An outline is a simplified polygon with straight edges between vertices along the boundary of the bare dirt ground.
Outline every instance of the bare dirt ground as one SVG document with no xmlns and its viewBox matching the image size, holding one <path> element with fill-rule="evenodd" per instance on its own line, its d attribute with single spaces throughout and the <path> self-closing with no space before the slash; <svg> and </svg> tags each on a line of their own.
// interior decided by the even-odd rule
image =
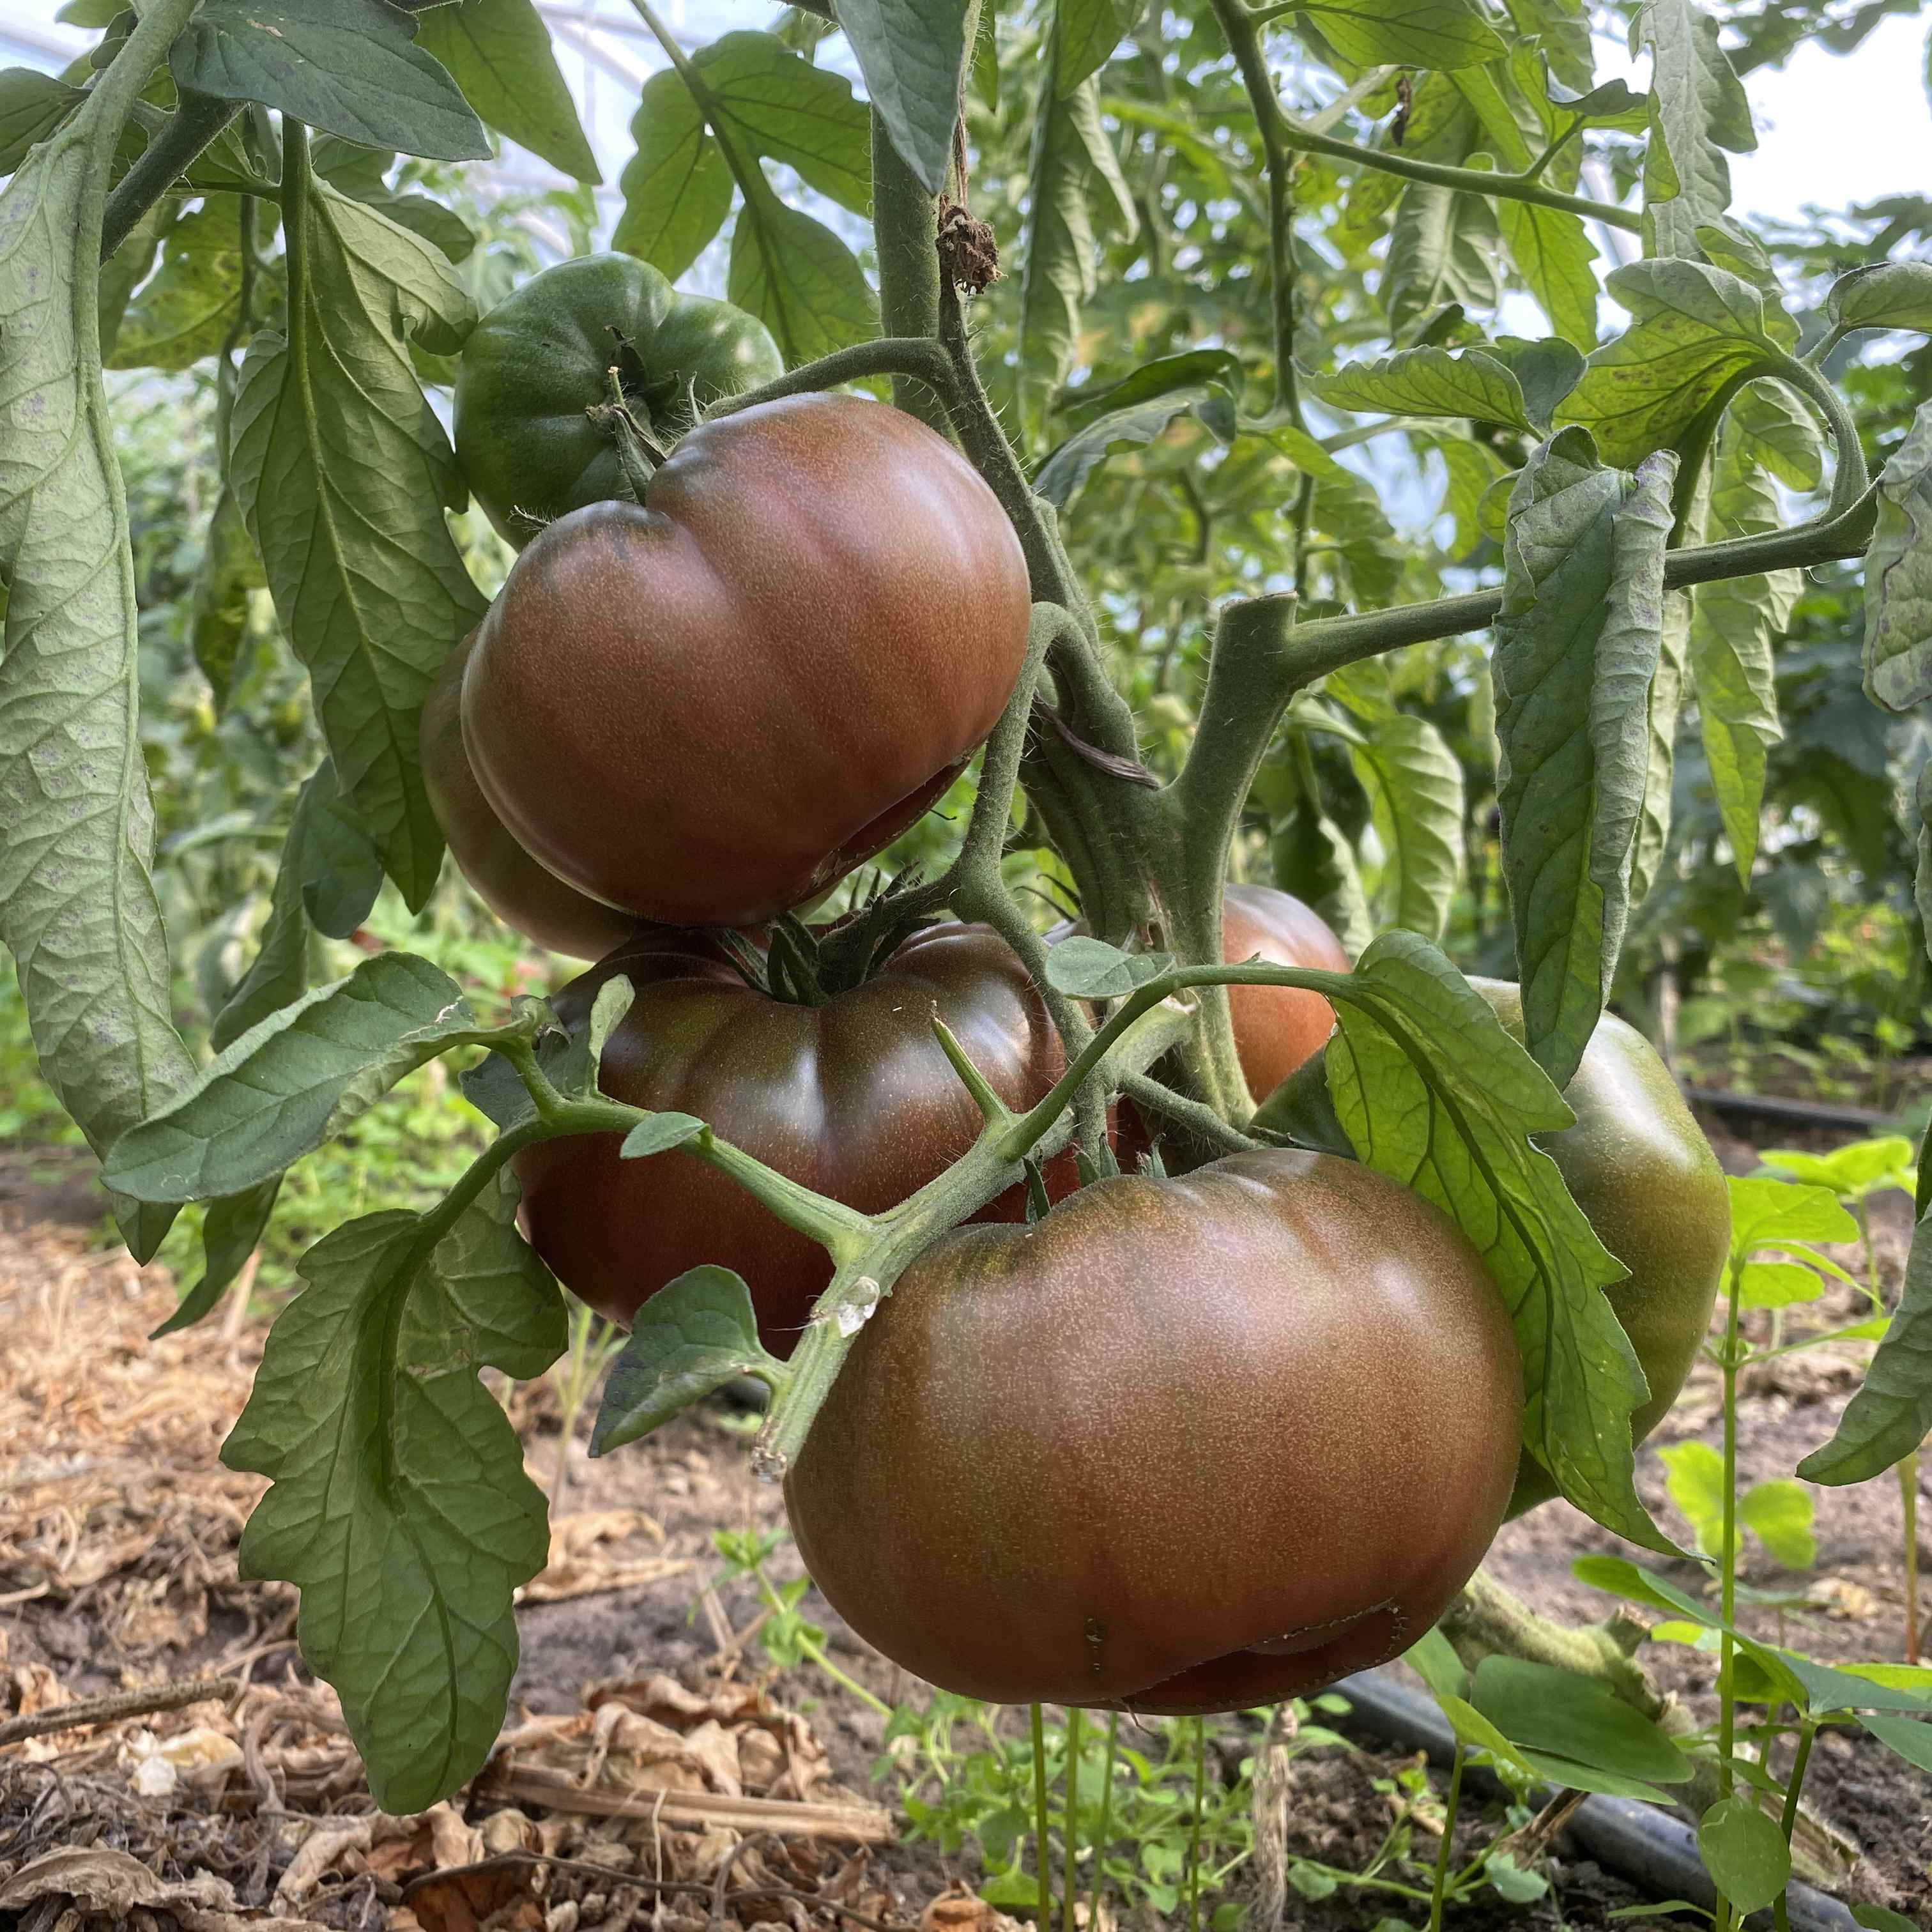
<svg viewBox="0 0 1932 1932">
<path fill-rule="evenodd" d="M 100 1696 L 218 1679 L 216 1694 L 178 1708 L 68 1724 L 0 1747 L 0 1928 L 73 1932 L 128 1923 L 155 1932 L 374 1928 L 568 1932 L 649 1924 L 664 1932 L 778 1924 L 996 1932 L 999 1916 L 953 1887 L 982 1876 L 971 1846 L 950 1859 L 907 1837 L 879 1767 L 883 1720 L 814 1669 L 770 1672 L 754 1642 L 761 1605 L 748 1581 L 722 1583 L 714 1530 L 780 1524 L 778 1496 L 749 1477 L 742 1440 L 722 1409 L 690 1413 L 648 1442 L 596 1463 L 571 1448 L 548 1569 L 527 1592 L 518 1616 L 524 1652 L 506 1732 L 488 1772 L 451 1803 L 412 1820 L 376 1813 L 332 1695 L 300 1666 L 290 1589 L 237 1580 L 236 1540 L 262 1483 L 221 1468 L 217 1449 L 248 1394 L 262 1327 L 216 1320 L 158 1343 L 145 1338 L 175 1301 L 172 1281 L 97 1245 L 100 1198 L 82 1168 L 38 1152 L 0 1154 L 0 1727 Z M 1747 1581 L 1802 1594 L 1784 1640 L 1827 1659 L 1901 1656 L 1904 1594 L 1898 1486 L 1817 1491 L 1819 1560 L 1804 1578 L 1782 1576 L 1754 1546 Z M 1851 1849 L 1841 1895 L 1886 1905 L 1932 1928 L 1932 1785 L 1863 1736 L 1822 1738 L 1809 1785 L 1818 1814 Z M 1402 1760 L 1364 1742 L 1296 1756 L 1285 1809 L 1288 1852 L 1343 1868 L 1360 1863 L 1388 1829 L 1392 1798 L 1376 1787 Z M 1856 1377 L 1853 1358 L 1825 1352 L 1786 1358 L 1749 1388 L 1742 1416 L 1742 1476 L 1783 1475 L 1830 1431 Z M 1559 1502 L 1504 1531 L 1492 1570 L 1544 1613 L 1594 1621 L 1610 1606 L 1569 1574 L 1575 1556 L 1621 1546 Z M 1489 1894 L 1451 1917 L 1452 1932 L 1606 1932 L 1640 1895 L 1589 1865 L 1556 1858 L 1552 1898 L 1525 1907 Z M 1311 1932 L 1366 1932 L 1403 1900 L 1348 1891 L 1318 1904 L 1290 1894 L 1285 1924 Z M 548 1384 L 518 1389 L 510 1399 L 533 1475 L 548 1486 L 559 1460 L 558 1411 Z M 835 1664 L 890 1702 L 922 1696 L 809 1598 Z M 1714 1660 L 1663 1643 L 1642 1653 L 1657 1681 L 1706 1709 Z M 1699 1374 L 1658 1440 L 1720 1439 L 1715 1375 Z M 1884 1196 L 1876 1214 L 1888 1284 L 1902 1269 L 1910 1204 Z M 1214 1757 L 1230 1774 L 1256 1740 L 1253 1727 L 1226 1720 Z M 1499 1806 L 1466 1806 L 1457 1853 L 1498 1828 Z M 1670 1520 L 1659 1464 L 1642 1463 L 1647 1498 Z M 1748 1170 L 1750 1149 L 1726 1142 L 1726 1165 Z M 772 1571 L 796 1575 L 788 1546 Z"/>
</svg>

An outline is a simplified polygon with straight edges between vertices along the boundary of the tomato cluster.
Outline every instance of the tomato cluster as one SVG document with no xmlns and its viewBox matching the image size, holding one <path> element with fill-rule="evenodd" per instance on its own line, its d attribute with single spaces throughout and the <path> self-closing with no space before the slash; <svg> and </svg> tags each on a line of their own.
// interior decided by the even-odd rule
<svg viewBox="0 0 1932 1932">
<path fill-rule="evenodd" d="M 749 321 L 674 296 L 636 264 L 598 257 L 538 277 L 476 332 L 458 386 L 458 446 L 478 495 L 522 552 L 484 622 L 446 665 L 423 714 L 423 758 L 431 800 L 460 868 L 503 919 L 546 946 L 598 962 L 552 1002 L 572 1030 L 616 975 L 634 996 L 602 1050 L 602 1090 L 638 1108 L 691 1113 L 782 1175 L 866 1213 L 886 1210 L 946 1171 L 978 1138 L 981 1118 L 934 1032 L 940 1019 L 1007 1106 L 1031 1106 L 1065 1071 L 1065 1048 L 1017 955 L 985 926 L 916 926 L 856 984 L 767 970 L 762 947 L 813 943 L 790 917 L 922 815 L 988 734 L 1015 688 L 1032 614 L 1024 559 L 993 493 L 944 439 L 882 403 L 808 394 L 701 416 L 706 401 L 777 373 Z M 944 1688 L 982 1696 L 1184 1712 L 1236 1708 L 1302 1693 L 1400 1652 L 1442 1614 L 1505 1518 L 1553 1491 L 1522 1447 L 1522 1375 L 1508 1312 L 1475 1249 L 1421 1198 L 1354 1161 L 1282 1149 L 1079 1183 L 1071 1154 L 1048 1162 L 1038 1218 L 1017 1184 L 919 1256 L 863 1328 L 786 1480 L 790 1516 L 812 1574 L 857 1631 Z M 788 1354 L 832 1274 L 826 1256 L 687 1148 L 626 1160 L 615 1136 L 537 1141 L 514 1156 L 530 1238 L 564 1283 L 620 1324 L 672 1278 L 707 1262 L 745 1278 L 767 1348 Z M 1662 1066 L 1632 1030 L 1606 1018 L 1569 1090 L 1579 1118 L 1547 1150 L 1630 1276 L 1612 1295 L 1652 1383 L 1636 1432 L 1653 1426 L 1681 1384 L 1710 1315 L 1728 1232 L 1724 1180 Z M 1335 1016 L 1318 992 L 1258 986 L 1230 990 L 1236 1049 L 1258 1102 L 1323 1048 Z M 1223 955 L 1346 973 L 1347 956 L 1318 916 L 1272 887 L 1227 886 Z M 609 439 L 634 427 L 677 440 L 638 494 Z M 1150 1143 L 1150 1125 L 1122 1105 L 1118 1146 L 1130 1169 Z M 1515 988 L 1482 982 L 1502 1018 L 1520 1032 Z"/>
</svg>

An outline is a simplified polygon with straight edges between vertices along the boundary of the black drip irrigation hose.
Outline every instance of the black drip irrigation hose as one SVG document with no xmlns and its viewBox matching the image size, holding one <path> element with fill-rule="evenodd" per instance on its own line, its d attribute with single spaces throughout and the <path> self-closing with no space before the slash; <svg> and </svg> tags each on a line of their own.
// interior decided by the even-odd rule
<svg viewBox="0 0 1932 1932">
<path fill-rule="evenodd" d="M 1698 1854 L 1694 1830 L 1676 1815 L 1637 1802 L 1593 1794 L 1586 1798 L 1560 1835 L 1565 1846 L 1658 1899 L 1679 1898 L 1708 1910 L 1714 1905 L 1715 1890 Z M 1400 1684 L 1382 1670 L 1344 1678 L 1333 1688 L 1352 1708 L 1343 1723 L 1408 1752 L 1424 1751 L 1432 1763 L 1446 1768 L 1452 1762 L 1456 1741 L 1450 1727 L 1432 1700 Z M 1786 1910 L 1792 1932 L 1861 1932 L 1849 1909 L 1839 1901 L 1795 1879 L 1787 1894 Z M 1465 1769 L 1465 1779 L 1491 1796 L 1504 1790 L 1492 1773 L 1472 1767 Z M 1746 1922 L 1752 1928 L 1770 1928 L 1770 1913 L 1760 1912 Z"/>
<path fill-rule="evenodd" d="M 1684 1083 L 1682 1088 L 1686 1101 L 1692 1105 L 1730 1115 L 1834 1129 L 1864 1135 L 1897 1128 L 1898 1113 L 1862 1106 L 1792 1099 L 1784 1096 L 1752 1094 Z"/>
</svg>

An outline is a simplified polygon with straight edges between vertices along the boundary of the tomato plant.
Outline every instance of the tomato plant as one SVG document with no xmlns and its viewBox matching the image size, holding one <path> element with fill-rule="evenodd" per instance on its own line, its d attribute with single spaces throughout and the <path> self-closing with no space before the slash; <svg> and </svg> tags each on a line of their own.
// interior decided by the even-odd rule
<svg viewBox="0 0 1932 1932">
<path fill-rule="evenodd" d="M 302 1196 L 304 1165 L 447 1055 L 494 1134 L 447 1188 L 356 1213 L 308 1246 L 225 1457 L 268 1480 L 241 1561 L 301 1591 L 303 1654 L 335 1688 L 381 1804 L 426 1806 L 486 1760 L 516 1665 L 515 1594 L 545 1561 L 544 1502 L 480 1369 L 534 1378 L 570 1346 L 559 1276 L 629 1327 L 595 1427 L 608 1451 L 748 1374 L 771 1390 L 753 1462 L 782 1479 L 820 1584 L 892 1654 L 969 1692 L 1200 1711 L 1286 1695 L 1407 1645 L 1468 1758 L 1527 1797 L 1543 1778 L 1695 1811 L 1722 1932 L 1785 1886 L 1810 1742 L 1829 1724 L 1924 1762 L 1924 1693 L 1762 1642 L 1739 1622 L 1738 1514 L 1789 1532 L 1787 1492 L 1738 1486 L 1735 1403 L 1752 1312 L 1844 1225 L 1832 1192 L 1726 1190 L 1651 1048 L 1711 985 L 1812 998 L 1767 952 L 1844 964 L 1890 1054 L 1921 1027 L 1932 659 L 1932 208 L 1911 192 L 1843 218 L 1766 226 L 1732 209 L 1728 160 L 1754 141 L 1748 71 L 1804 37 L 1856 45 L 1887 10 L 1730 19 L 1684 0 L 1626 7 L 1636 66 L 1606 78 L 1586 17 L 1544 0 L 1138 8 L 1078 0 L 836 0 L 693 47 L 634 0 L 665 66 L 642 86 L 614 203 L 534 4 L 148 0 L 64 75 L 0 76 L 1 923 L 41 1071 L 95 1153 L 130 1250 L 150 1257 L 188 1202 L 203 1265 L 175 1322 L 206 1316 Z M 1582 1573 L 1718 1654 L 1716 1724 L 1688 1730 L 1619 1636 L 1552 1627 L 1478 1569 L 1519 1470 L 1652 1558 L 1679 1555 L 1639 1490 L 1636 1449 L 1702 1346 L 1726 1387 L 1725 1452 L 1672 1468 L 1711 1561 L 1718 1606 L 1622 1556 Z M 1855 1325 L 1876 1352 L 1805 1480 L 1852 1484 L 1909 1465 L 1931 1424 L 1932 1238 L 1890 1307 Z M 497 135 L 577 184 L 524 201 L 483 192 Z M 137 422 L 154 375 L 178 383 L 191 454 L 156 464 Z M 550 1000 L 548 960 L 504 971 L 496 924 L 598 965 Z M 1442 1916 L 1468 1892 L 1444 1834 L 1430 1885 L 1376 1876 Z M 466 988 L 424 950 L 453 923 L 496 952 Z M 1160 1138 L 1149 1172 L 1116 1175 L 1108 1124 L 1127 1113 Z M 802 1588 L 754 1557 L 778 1634 L 803 1640 Z M 1506 1852 L 1483 1882 L 1522 1900 L 1543 1882 Z M 995 1616 L 945 1570 L 955 1534 Z"/>
</svg>

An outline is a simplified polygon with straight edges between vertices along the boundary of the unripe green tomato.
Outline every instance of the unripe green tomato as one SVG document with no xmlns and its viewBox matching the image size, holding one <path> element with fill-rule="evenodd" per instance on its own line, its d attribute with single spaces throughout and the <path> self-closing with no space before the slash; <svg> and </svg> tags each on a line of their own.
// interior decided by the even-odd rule
<svg viewBox="0 0 1932 1932">
<path fill-rule="evenodd" d="M 1606 1291 L 1613 1311 L 1631 1340 L 1649 1384 L 1649 1396 L 1631 1415 L 1633 1440 L 1641 1443 L 1667 1413 L 1684 1384 L 1708 1328 L 1730 1251 L 1730 1215 L 1726 1176 L 1666 1066 L 1639 1031 L 1608 1012 L 1603 1016 L 1564 1096 L 1578 1118 L 1574 1126 L 1538 1138 L 1604 1246 L 1630 1273 Z M 1508 1514 L 1513 1517 L 1558 1493 L 1553 1480 L 1526 1451 Z M 1522 1038 L 1520 988 L 1513 982 L 1472 979 L 1514 1037 Z"/>
<path fill-rule="evenodd" d="M 497 916 L 524 936 L 550 950 L 581 958 L 597 959 L 632 936 L 638 923 L 634 918 L 581 892 L 548 870 L 520 845 L 495 813 L 478 786 L 463 745 L 459 706 L 464 674 L 478 634 L 474 631 L 446 658 L 424 705 L 419 730 L 424 790 L 453 858 L 472 888 Z"/>
<path fill-rule="evenodd" d="M 662 445 L 692 427 L 692 409 L 758 387 L 783 374 L 783 359 L 767 330 L 754 317 L 724 302 L 676 292 L 660 272 L 628 256 L 605 253 L 561 262 L 532 277 L 483 318 L 464 346 L 453 404 L 456 454 L 471 490 L 504 538 L 520 548 L 548 523 L 590 502 L 630 497 L 613 440 L 586 412 L 612 398 L 609 370 L 616 366 L 634 415 Z"/>
<path fill-rule="evenodd" d="M 1432 1626 L 1474 1570 L 1498 1527 L 1518 1465 L 1522 1403 L 1518 1351 L 1502 1298 L 1469 1240 L 1431 1204 L 1370 1168 L 1326 1155 L 1276 1150 L 1232 1156 L 1174 1180 L 1120 1175 L 1082 1188 L 1032 1226 L 956 1228 L 918 1257 L 866 1322 L 786 1478 L 787 1508 L 802 1556 L 820 1588 L 856 1631 L 902 1666 L 948 1690 L 1000 1702 L 1047 1701 L 1150 1712 L 1222 1712 L 1300 1695 L 1396 1654 Z"/>
</svg>

